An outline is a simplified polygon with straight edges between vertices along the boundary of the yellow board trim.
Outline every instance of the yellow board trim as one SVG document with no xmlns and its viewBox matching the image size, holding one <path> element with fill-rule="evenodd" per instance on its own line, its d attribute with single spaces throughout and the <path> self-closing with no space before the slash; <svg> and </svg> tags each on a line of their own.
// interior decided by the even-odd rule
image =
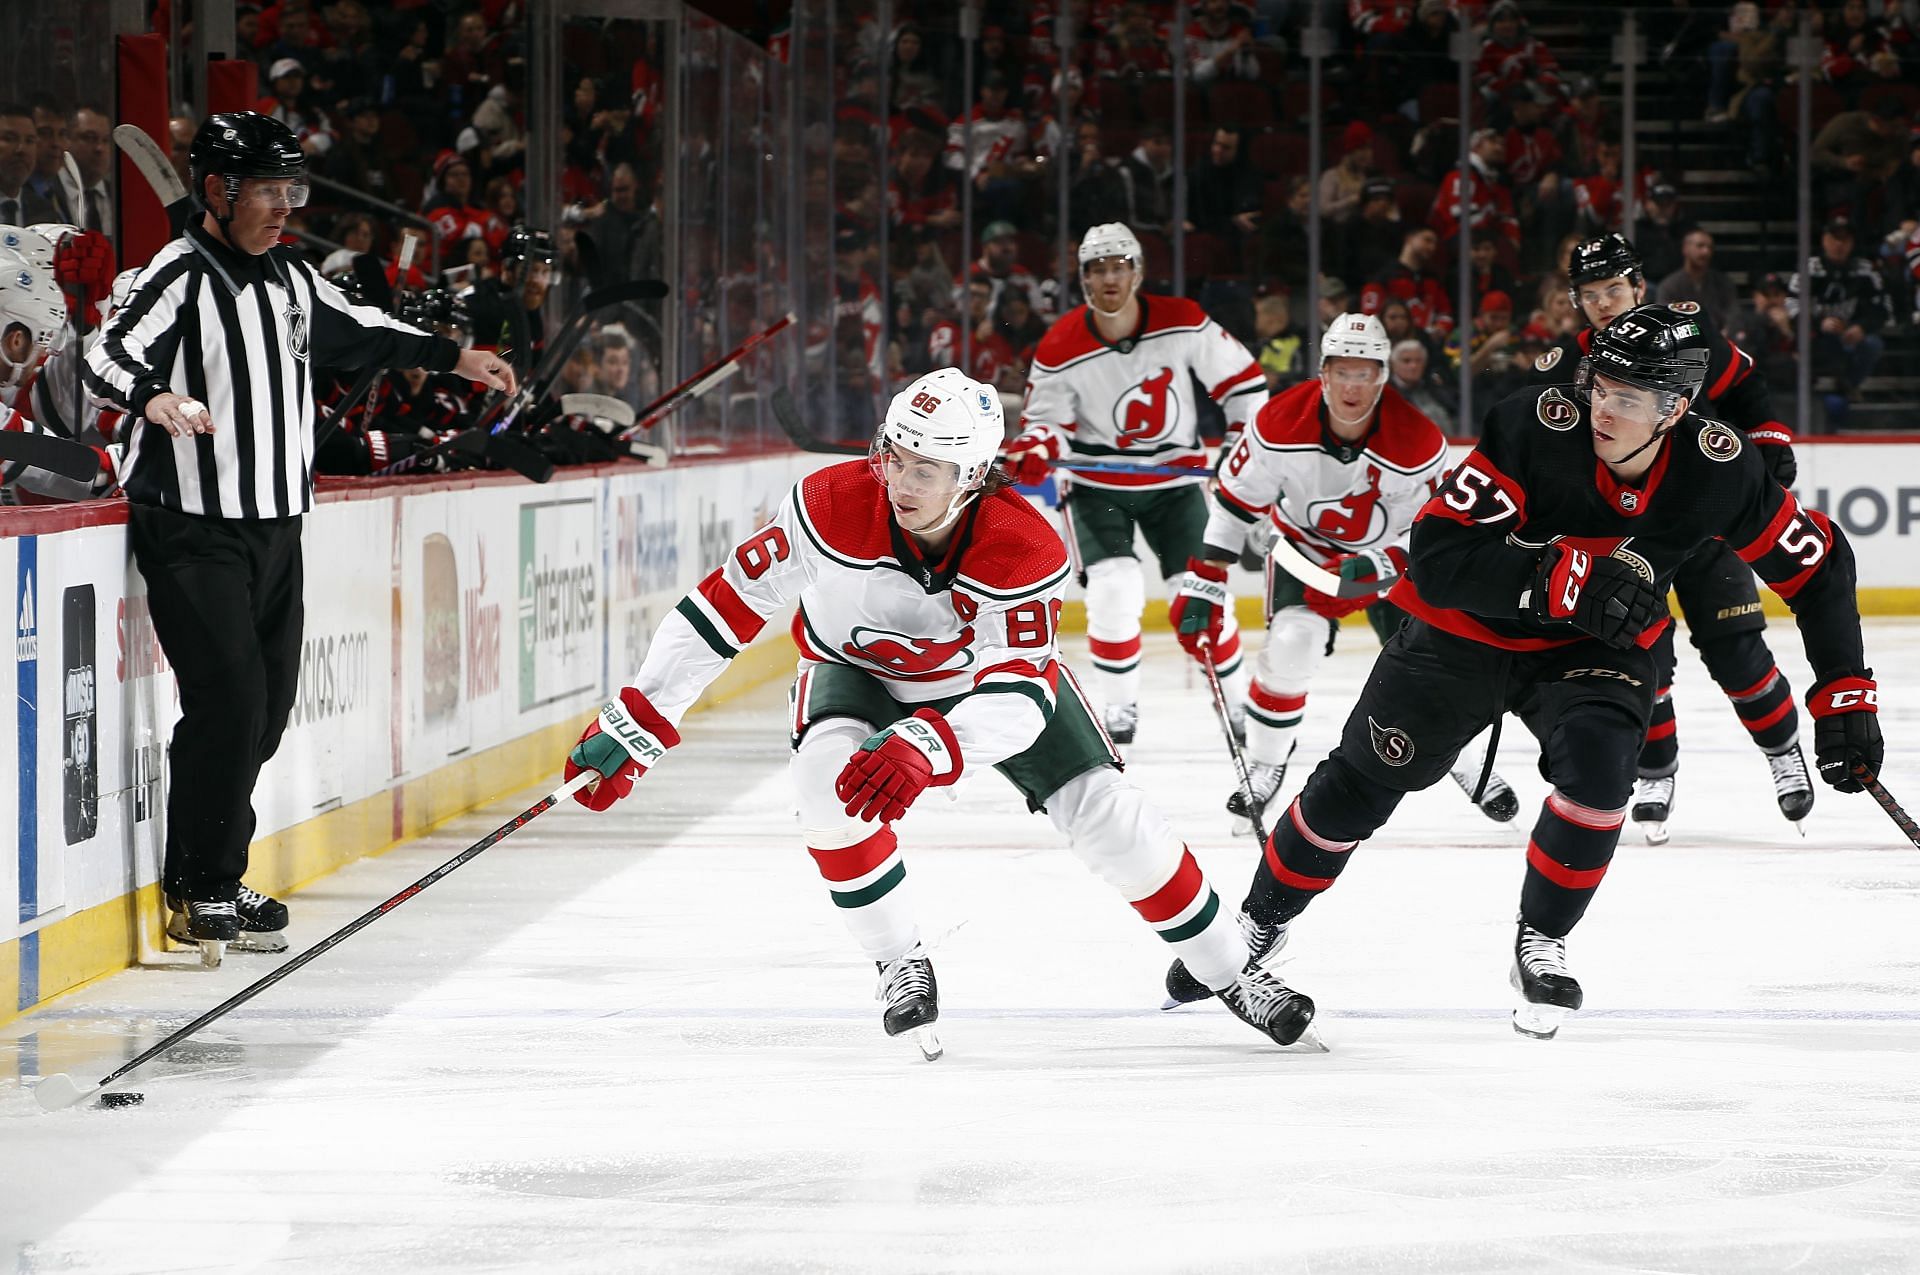
<svg viewBox="0 0 1920 1275">
<path fill-rule="evenodd" d="M 249 849 L 248 883 L 272 895 L 294 893 L 348 863 L 384 853 L 464 813 L 521 790 L 556 772 L 554 764 L 584 729 L 585 718 L 554 725 L 459 760 L 423 776 L 256 840 Z M 40 928 L 38 998 L 30 1008 L 20 1010 L 20 938 L 0 943 L 0 987 L 10 994 L 0 1008 L 0 1026 L 55 999 L 138 963 L 137 930 L 142 930 L 148 951 L 164 950 L 164 915 L 159 885 L 151 884 Z M 708 710 L 793 671 L 799 652 L 785 632 L 743 650 L 694 706 L 693 712 Z"/>
</svg>

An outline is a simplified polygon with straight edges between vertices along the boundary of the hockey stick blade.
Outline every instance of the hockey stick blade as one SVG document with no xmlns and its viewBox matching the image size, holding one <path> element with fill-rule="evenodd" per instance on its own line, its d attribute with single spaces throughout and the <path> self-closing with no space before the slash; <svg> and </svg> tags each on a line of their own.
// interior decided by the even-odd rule
<svg viewBox="0 0 1920 1275">
<path fill-rule="evenodd" d="M 15 462 L 45 470 L 71 480 L 83 482 L 90 481 L 101 473 L 100 457 L 92 448 L 80 443 L 48 434 L 18 430 L 0 430 L 0 461 Z"/>
<path fill-rule="evenodd" d="M 608 420 L 621 427 L 633 425 L 635 418 L 634 408 L 622 400 L 603 394 L 577 392 L 562 395 L 559 400 L 562 413 Z"/>
<path fill-rule="evenodd" d="M 802 420 L 791 393 L 784 386 L 774 390 L 770 398 L 771 406 L 776 419 L 795 447 L 806 452 L 836 455 L 867 455 L 870 447 L 826 442 L 814 435 Z"/>
<path fill-rule="evenodd" d="M 504 433 L 485 436 L 485 459 L 512 470 L 533 482 L 544 484 L 552 478 L 555 468 L 552 462 L 520 436 Z"/>
<path fill-rule="evenodd" d="M 163 205 L 169 207 L 188 199 L 189 193 L 169 159 L 150 135 L 135 124 L 119 124 L 112 129 L 112 137 L 117 147 L 129 158 Z"/>
<path fill-rule="evenodd" d="M 1381 595 L 1398 580 L 1398 575 L 1368 580 L 1348 580 L 1313 563 L 1283 536 L 1275 536 L 1269 551 L 1274 562 L 1295 579 L 1313 591 L 1344 599 L 1352 599 Z"/>
<path fill-rule="evenodd" d="M 90 1086 L 83 1086 L 64 1072 L 44 1076 L 33 1090 L 38 1104 L 47 1112 L 62 1110 L 103 1089 L 162 1054 L 360 931 L 473 859 L 566 798 L 600 778 L 599 772 L 588 768 L 440 866 L 284 963 L 120 1066 Z"/>
</svg>

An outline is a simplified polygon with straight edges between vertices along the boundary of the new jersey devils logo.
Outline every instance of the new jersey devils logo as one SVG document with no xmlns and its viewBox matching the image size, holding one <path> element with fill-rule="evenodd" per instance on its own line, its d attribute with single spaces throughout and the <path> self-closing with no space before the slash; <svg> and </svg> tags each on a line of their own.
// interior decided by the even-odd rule
<svg viewBox="0 0 1920 1275">
<path fill-rule="evenodd" d="M 1380 509 L 1382 471 L 1373 464 L 1366 467 L 1366 487 L 1332 501 L 1319 502 L 1308 507 L 1308 518 L 1313 529 L 1324 538 L 1349 544 L 1364 544 L 1377 537 L 1384 528 L 1385 515 Z"/>
<path fill-rule="evenodd" d="M 1139 444 L 1159 441 L 1170 436 L 1179 424 L 1179 398 L 1171 392 L 1175 370 L 1169 367 L 1163 367 L 1156 373 L 1130 389 L 1116 401 L 1112 412 L 1117 446 L 1124 449 Z"/>
<path fill-rule="evenodd" d="M 849 640 L 842 647 L 843 653 L 854 659 L 880 668 L 889 676 L 905 680 L 929 680 L 949 676 L 970 666 L 974 659 L 971 647 L 975 638 L 970 624 L 951 639 L 920 638 L 856 625 Z"/>
</svg>

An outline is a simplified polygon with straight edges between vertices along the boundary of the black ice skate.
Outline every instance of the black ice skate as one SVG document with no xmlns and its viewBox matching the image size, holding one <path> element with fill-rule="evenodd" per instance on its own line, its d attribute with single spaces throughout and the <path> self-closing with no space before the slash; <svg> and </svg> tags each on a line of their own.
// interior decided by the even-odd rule
<svg viewBox="0 0 1920 1275">
<path fill-rule="evenodd" d="M 1261 965 L 1285 946 L 1288 936 L 1289 922 L 1262 924 L 1254 921 L 1242 910 L 1236 920 L 1249 952 L 1250 964 Z M 1198 980 L 1188 971 L 1182 960 L 1176 959 L 1169 968 L 1165 981 L 1168 999 L 1162 1007 L 1166 1009 L 1206 999 L 1215 995 L 1214 990 Z"/>
<path fill-rule="evenodd" d="M 1814 803 L 1814 791 L 1801 747 L 1797 739 L 1779 753 L 1768 753 L 1767 757 L 1777 801 L 1782 814 L 1798 826 L 1811 810 Z M 1799 828 L 1803 836 L 1805 828 Z"/>
<path fill-rule="evenodd" d="M 178 942 L 199 945 L 203 967 L 216 968 L 221 964 L 227 945 L 238 937 L 240 924 L 233 901 L 184 901 L 169 897 L 168 904 L 172 912 L 167 928 L 168 936 Z"/>
<path fill-rule="evenodd" d="M 1672 813 L 1676 791 L 1676 775 L 1641 777 L 1637 782 L 1630 816 L 1639 824 L 1649 844 L 1665 844 L 1670 834 L 1667 825 Z"/>
<path fill-rule="evenodd" d="M 1315 1011 L 1311 998 L 1290 988 L 1255 963 L 1249 962 L 1232 986 L 1218 991 L 1219 998 L 1233 1014 L 1280 1045 L 1290 1045 L 1301 1040 L 1309 1031 Z M 1324 1050 L 1325 1046 L 1316 1035 L 1305 1041 Z"/>
<path fill-rule="evenodd" d="M 889 962 L 875 962 L 880 981 L 875 997 L 884 1003 L 883 1026 L 889 1036 L 905 1036 L 917 1046 L 926 1060 L 937 1060 L 944 1052 L 933 1027 L 938 1018 L 938 991 L 933 968 L 923 948 L 917 945 L 907 953 Z"/>
<path fill-rule="evenodd" d="M 1253 794 L 1258 803 L 1258 814 L 1265 828 L 1266 811 L 1283 783 L 1293 750 L 1290 748 L 1286 759 L 1277 764 L 1252 762 L 1248 766 L 1248 775 Z M 1235 835 L 1253 835 L 1255 831 L 1254 815 L 1250 811 L 1245 787 L 1236 784 L 1225 804 L 1231 818 L 1231 832 Z"/>
<path fill-rule="evenodd" d="M 1115 704 L 1107 706 L 1104 712 L 1104 725 L 1106 733 L 1111 742 L 1116 745 L 1129 745 L 1134 742 L 1138 718 L 1138 704 Z"/>
<path fill-rule="evenodd" d="M 1583 1004 L 1583 990 L 1567 969 L 1564 939 L 1550 937 L 1532 928 L 1522 921 L 1518 927 L 1511 983 L 1522 999 L 1514 1010 L 1512 1022 L 1515 1032 L 1537 1039 L 1552 1039 L 1563 1021 Z"/>
<path fill-rule="evenodd" d="M 1502 823 L 1511 822 L 1517 815 L 1519 808 L 1517 796 L 1497 772 L 1488 772 L 1484 790 L 1476 804 L 1477 808 L 1490 819 Z M 1467 766 L 1456 764 L 1449 774 L 1471 801 L 1479 784 L 1481 765 Z"/>
<path fill-rule="evenodd" d="M 233 950 L 271 953 L 284 952 L 288 945 L 284 932 L 289 922 L 289 911 L 283 903 L 243 885 L 234 903 L 240 931 L 232 943 Z"/>
</svg>

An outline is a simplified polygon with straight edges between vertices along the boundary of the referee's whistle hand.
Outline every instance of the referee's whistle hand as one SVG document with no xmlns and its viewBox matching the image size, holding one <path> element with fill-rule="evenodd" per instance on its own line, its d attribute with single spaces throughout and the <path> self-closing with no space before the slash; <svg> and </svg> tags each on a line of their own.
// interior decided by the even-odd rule
<svg viewBox="0 0 1920 1275">
<path fill-rule="evenodd" d="M 214 432 L 214 423 L 205 405 L 192 397 L 170 392 L 163 392 L 150 399 L 145 410 L 145 417 L 175 437 Z"/>
<path fill-rule="evenodd" d="M 512 365 L 493 351 L 469 349 L 462 352 L 453 371 L 472 381 L 509 394 L 516 393 L 518 388 Z"/>
</svg>

